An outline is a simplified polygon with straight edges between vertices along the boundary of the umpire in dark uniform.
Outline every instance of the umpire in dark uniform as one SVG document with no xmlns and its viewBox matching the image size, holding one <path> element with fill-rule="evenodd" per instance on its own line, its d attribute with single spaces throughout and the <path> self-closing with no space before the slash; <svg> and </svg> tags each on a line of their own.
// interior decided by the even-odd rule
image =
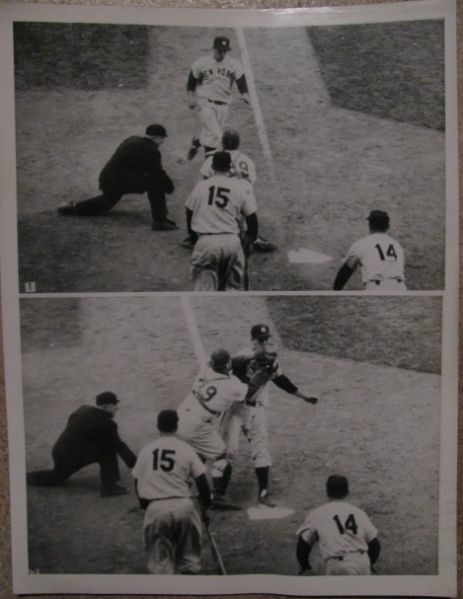
<svg viewBox="0 0 463 599">
<path fill-rule="evenodd" d="M 27 474 L 27 482 L 32 485 L 41 486 L 54 486 L 63 484 L 70 476 L 84 467 L 97 462 L 100 467 L 101 489 L 101 496 L 125 495 L 128 491 L 117 482 L 120 480 L 117 455 L 132 469 L 136 461 L 136 456 L 120 438 L 117 425 L 113 419 L 118 407 L 119 400 L 113 392 L 103 392 L 96 396 L 96 407 L 87 405 L 81 407 L 71 414 L 65 429 L 56 442 L 52 451 L 54 466 L 53 470 L 31 472 Z"/>
<path fill-rule="evenodd" d="M 99 187 L 103 194 L 87 200 L 63 204 L 57 208 L 60 215 L 97 215 L 108 211 L 114 207 L 125 194 L 134 193 L 142 194 L 147 192 L 152 214 L 152 230 L 157 231 L 178 229 L 176 223 L 168 217 L 166 194 L 171 194 L 174 190 L 174 184 L 162 167 L 161 154 L 159 149 L 167 135 L 166 129 L 161 124 L 153 124 L 146 127 L 146 136 L 130 136 L 120 144 L 101 172 L 99 179 Z"/>
</svg>

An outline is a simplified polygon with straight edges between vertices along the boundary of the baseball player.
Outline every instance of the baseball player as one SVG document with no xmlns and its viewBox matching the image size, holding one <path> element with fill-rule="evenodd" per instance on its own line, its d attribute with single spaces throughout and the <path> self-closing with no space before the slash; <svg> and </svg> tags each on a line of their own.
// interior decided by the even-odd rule
<svg viewBox="0 0 463 599">
<path fill-rule="evenodd" d="M 246 180 L 253 186 L 257 178 L 254 161 L 246 154 L 239 149 L 240 145 L 240 137 L 238 131 L 231 129 L 227 129 L 223 132 L 222 141 L 222 149 L 230 154 L 231 160 L 231 167 L 228 176 Z M 252 250 L 259 252 L 270 252 L 276 250 L 275 245 L 260 235 L 252 245 Z M 209 155 L 204 162 L 200 170 L 200 174 L 206 179 L 211 178 L 214 174 L 212 167 L 213 156 Z M 193 248 L 193 244 L 189 237 L 181 243 L 182 247 L 189 248 Z M 242 226 L 243 230 L 245 229 L 245 222 Z"/>
<path fill-rule="evenodd" d="M 248 391 L 248 387 L 231 374 L 231 358 L 229 352 L 220 348 L 212 353 L 207 367 L 200 372 L 194 382 L 192 389 L 178 409 L 179 421 L 178 435 L 194 448 L 203 459 L 213 461 L 211 470 L 215 508 L 233 508 L 233 504 L 229 504 L 225 498 L 225 494 L 232 470 L 231 465 L 226 456 L 225 445 L 218 431 L 218 423 L 222 414 L 230 404 L 243 402 Z"/>
<path fill-rule="evenodd" d="M 174 410 L 164 410 L 159 413 L 157 422 L 160 438 L 145 445 L 140 452 L 132 472 L 135 479 L 135 486 L 141 507 L 145 510 L 143 528 L 148 570 L 154 574 L 197 574 L 201 569 L 201 515 L 194 500 L 193 481 L 195 481 L 203 511 L 210 505 L 210 491 L 206 475 L 206 469 L 196 453 L 189 445 L 176 436 L 178 417 Z"/>
<path fill-rule="evenodd" d="M 202 127 L 199 136 L 193 137 L 187 157 L 191 161 L 195 156 L 202 145 L 206 155 L 218 148 L 221 141 L 223 129 L 227 119 L 229 106 L 232 100 L 231 91 L 235 82 L 242 99 L 246 104 L 250 104 L 246 79 L 242 65 L 236 60 L 226 54 L 231 50 L 229 38 L 220 36 L 214 39 L 212 53 L 199 58 L 192 64 L 187 83 L 188 102 L 190 109 L 195 110 Z"/>
<path fill-rule="evenodd" d="M 240 236 L 239 219 L 245 216 L 247 229 L 244 244 L 251 244 L 256 240 L 258 233 L 258 226 L 256 202 L 251 185 L 246 181 L 227 177 L 231 162 L 230 153 L 221 151 L 214 154 L 212 164 L 215 175 L 197 184 L 185 203 L 187 230 L 190 237 L 195 243 L 191 258 L 190 276 L 196 291 L 214 291 L 239 290 L 242 286 L 245 262 L 245 257 Z"/>
<path fill-rule="evenodd" d="M 324 575 L 371 575 L 371 566 L 377 561 L 380 551 L 380 543 L 377 537 L 378 532 L 364 511 L 349 503 L 345 499 L 349 493 L 348 482 L 344 476 L 333 475 L 328 478 L 326 485 L 326 491 L 329 502 L 314 509 L 309 512 L 303 524 L 298 530 L 297 558 L 300 568 L 299 575 L 310 573 L 311 568 L 309 557 L 311 550 L 315 543 L 319 544 L 321 556 L 324 561 Z"/>
<path fill-rule="evenodd" d="M 390 219 L 388 214 L 381 210 L 372 210 L 368 216 L 370 234 L 354 243 L 343 260 L 342 265 L 338 272 L 333 286 L 334 290 L 342 290 L 345 285 L 357 267 L 360 266 L 364 288 L 369 291 L 384 292 L 406 291 L 404 271 L 404 252 L 399 242 L 388 235 Z"/>
<path fill-rule="evenodd" d="M 268 375 L 257 388 L 250 384 L 252 393 L 248 393 L 244 404 L 231 407 L 223 416 L 220 429 L 227 446 L 227 454 L 231 460 L 237 451 L 241 430 L 249 442 L 258 483 L 258 502 L 269 507 L 276 505 L 270 496 L 269 489 L 269 478 L 272 461 L 268 445 L 268 435 L 266 413 L 265 409 L 268 404 L 267 382 L 271 381 L 281 389 L 302 399 L 307 402 L 316 405 L 318 398 L 306 395 L 300 391 L 283 372 L 278 362 L 274 361 L 270 368 L 266 366 Z M 251 329 L 251 338 L 252 346 L 237 352 L 232 358 L 233 370 L 242 381 L 252 381 L 255 371 L 259 369 L 259 362 L 261 354 L 268 354 L 270 346 L 270 328 L 264 324 L 256 324 Z"/>
</svg>

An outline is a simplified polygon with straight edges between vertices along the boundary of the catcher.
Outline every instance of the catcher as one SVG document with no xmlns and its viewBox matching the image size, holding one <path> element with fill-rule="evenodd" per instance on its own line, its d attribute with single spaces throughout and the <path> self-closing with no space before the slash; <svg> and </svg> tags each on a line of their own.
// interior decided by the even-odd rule
<svg viewBox="0 0 463 599">
<path fill-rule="evenodd" d="M 227 446 L 227 457 L 231 459 L 238 447 L 241 430 L 250 444 L 254 466 L 258 483 L 258 502 L 269 507 L 276 505 L 269 495 L 269 478 L 272 461 L 268 445 L 268 434 L 265 408 L 268 404 L 267 383 L 271 381 L 280 388 L 290 394 L 297 396 L 307 402 L 316 405 L 318 397 L 308 396 L 301 392 L 282 371 L 278 363 L 276 353 L 269 351 L 270 339 L 270 331 L 268 326 L 264 324 L 256 324 L 251 329 L 251 336 L 252 346 L 244 349 L 232 357 L 232 370 L 236 377 L 249 386 L 243 404 L 232 405 L 223 415 L 221 421 L 221 434 Z"/>
</svg>

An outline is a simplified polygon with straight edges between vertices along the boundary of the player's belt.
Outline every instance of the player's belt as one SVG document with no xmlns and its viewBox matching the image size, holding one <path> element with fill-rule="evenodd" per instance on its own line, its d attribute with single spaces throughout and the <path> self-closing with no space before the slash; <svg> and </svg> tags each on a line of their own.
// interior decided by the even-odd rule
<svg viewBox="0 0 463 599">
<path fill-rule="evenodd" d="M 378 285 L 380 285 L 384 283 L 389 280 L 390 280 L 394 281 L 398 283 L 402 283 L 403 281 L 403 279 L 399 278 L 390 278 L 392 279 L 374 280 L 370 280 L 367 282 L 372 283 Z"/>
<path fill-rule="evenodd" d="M 231 232 L 227 231 L 229 232 L 223 232 L 205 233 L 197 233 L 197 235 L 201 236 L 220 235 L 237 235 L 237 233 Z"/>
<path fill-rule="evenodd" d="M 214 100 L 210 99 L 207 99 L 208 102 L 218 105 L 226 105 L 227 103 L 228 102 Z"/>
<path fill-rule="evenodd" d="M 328 556 L 325 561 L 332 559 L 339 561 L 343 561 L 344 559 L 350 555 L 355 554 L 362 554 L 367 553 L 363 550 L 357 550 L 359 551 L 355 551 L 349 552 L 343 555 L 335 556 Z"/>
</svg>

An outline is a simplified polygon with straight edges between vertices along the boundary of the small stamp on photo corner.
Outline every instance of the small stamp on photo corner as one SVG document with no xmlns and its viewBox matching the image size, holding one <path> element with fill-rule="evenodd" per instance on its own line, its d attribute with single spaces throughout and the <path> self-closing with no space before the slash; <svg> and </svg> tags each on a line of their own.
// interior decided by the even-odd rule
<svg viewBox="0 0 463 599">
<path fill-rule="evenodd" d="M 25 292 L 28 293 L 35 293 L 36 291 L 36 283 L 34 282 L 27 282 L 24 284 Z"/>
</svg>

